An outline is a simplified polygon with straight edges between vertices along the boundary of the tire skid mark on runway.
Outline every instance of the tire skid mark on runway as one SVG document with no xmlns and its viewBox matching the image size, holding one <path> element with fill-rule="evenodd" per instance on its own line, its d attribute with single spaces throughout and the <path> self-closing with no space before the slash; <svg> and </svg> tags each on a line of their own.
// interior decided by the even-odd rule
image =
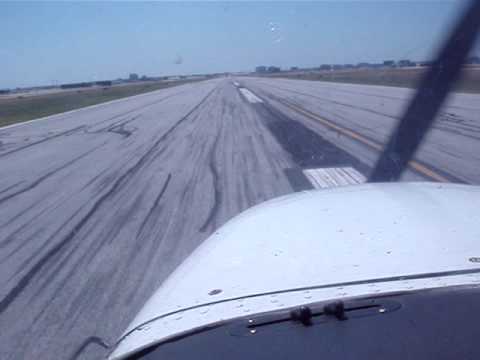
<svg viewBox="0 0 480 360">
<path fill-rule="evenodd" d="M 26 238 L 25 237 L 21 243 L 19 243 L 17 247 L 13 249 L 7 254 L 0 259 L 0 264 L 4 262 L 9 259 L 9 257 L 15 254 L 31 241 L 33 241 L 38 235 L 37 233 L 29 234 Z M 5 283 L 9 282 L 22 271 L 23 267 L 18 267 L 18 271 L 13 273 L 9 278 L 7 278 Z M 31 255 L 30 258 L 34 259 L 34 255 Z M 25 262 L 21 265 L 25 264 Z"/>
<path fill-rule="evenodd" d="M 54 204 L 42 210 L 27 222 L 22 225 L 15 230 L 12 234 L 14 234 L 22 230 L 26 227 L 31 224 L 31 222 L 35 220 L 46 212 L 57 208 L 62 205 L 63 202 L 71 199 L 75 194 L 71 194 L 71 195 L 65 198 L 59 200 Z M 22 217 L 27 213 L 33 210 L 38 206 L 42 205 L 40 201 L 38 201 L 31 205 L 32 206 L 27 207 L 8 220 L 8 221 L 0 225 L 0 228 L 9 226 L 17 220 Z M 0 243 L 0 248 L 2 248 L 2 243 Z"/>
<path fill-rule="evenodd" d="M 8 245 L 13 241 L 18 240 L 16 236 L 24 230 L 28 228 L 34 222 L 39 218 L 44 215 L 48 212 L 56 209 L 60 207 L 64 202 L 68 200 L 75 195 L 73 194 L 66 199 L 60 199 L 54 204 L 41 210 L 38 214 L 35 215 L 26 222 L 21 225 L 8 235 L 5 239 L 0 245 L 0 249 Z M 17 247 L 13 248 L 7 255 L 6 253 L 4 258 L 0 259 L 0 264 L 5 259 L 13 255 L 29 242 L 25 241 L 18 243 Z M 11 218 L 7 223 L 0 225 L 0 228 L 5 227 L 11 224 L 17 218 Z M 16 216 L 21 216 L 30 210 L 34 207 L 40 203 L 37 203 L 32 207 L 27 208 Z"/>
<path fill-rule="evenodd" d="M 49 261 L 1 316 L 3 321 L 10 321 L 20 314 L 26 314 L 2 336 L 3 341 L 10 343 L 8 355 L 12 358 L 44 358 L 61 359 L 73 354 L 90 335 L 100 336 L 109 343 L 119 336 L 136 312 L 155 289 L 178 264 L 217 227 L 240 211 L 265 199 L 290 192 L 290 185 L 283 175 L 278 181 L 270 172 L 282 175 L 283 168 L 291 166 L 290 156 L 284 151 L 252 108 L 235 97 L 236 93 L 221 85 L 221 90 L 214 93 L 207 103 L 194 113 L 152 152 L 139 170 L 120 187 L 113 197 L 107 199 L 70 242 Z M 213 88 L 209 86 L 202 91 L 189 94 L 189 99 L 175 101 L 175 106 L 159 107 L 156 120 L 157 107 L 151 110 L 145 123 L 137 123 L 141 131 L 145 125 L 151 131 L 132 135 L 126 148 L 122 142 L 122 157 L 109 162 L 107 150 L 116 151 L 121 140 L 111 135 L 108 148 L 95 154 L 102 162 L 75 183 L 75 189 L 83 187 L 82 194 L 73 198 L 65 209 L 67 216 L 83 202 L 84 208 L 47 245 L 43 244 L 64 220 L 64 216 L 49 224 L 39 238 L 4 265 L 8 268 L 10 262 L 16 266 L 27 256 L 36 251 L 38 255 L 13 280 L 20 279 L 37 259 L 68 234 L 71 228 L 104 192 L 109 190 L 115 180 L 149 150 L 151 146 L 181 116 L 170 117 L 170 113 L 186 112 Z M 203 234 L 199 230 L 215 201 L 211 163 L 218 176 L 217 185 L 222 197 L 215 214 Z M 57 200 L 48 198 L 35 209 L 9 227 L 9 232 Z M 100 358 L 106 353 L 102 347 L 89 345 L 78 358 Z M 40 218 L 17 237 L 21 242 L 43 225 Z M 172 174 L 167 187 L 157 206 L 153 206 L 165 184 L 168 174 Z M 112 243 L 99 248 L 101 242 L 111 241 L 117 226 L 122 230 Z M 83 162 L 67 171 L 75 178 L 75 170 L 81 171 Z M 33 193 L 40 198 L 47 194 L 43 186 Z M 136 240 L 136 234 L 146 216 L 150 217 Z M 63 211 L 63 207 L 46 214 L 47 219 Z M 160 113 L 168 116 L 168 127 L 164 126 Z M 5 286 L 2 295 L 16 283 L 12 281 Z M 211 149 L 214 142 L 218 142 L 212 160 Z M 131 216 L 127 223 L 122 223 L 127 213 Z M 253 174 L 255 167 L 261 166 L 258 174 Z M 111 170 L 96 175 L 112 165 Z M 247 198 L 242 198 L 242 184 Z M 255 166 L 252 156 L 260 164 Z M 115 177 L 106 176 L 114 171 Z M 22 337 L 27 332 L 33 336 Z"/>
<path fill-rule="evenodd" d="M 10 190 L 16 187 L 25 182 L 24 180 L 20 181 L 19 181 L 1 190 L 0 189 L 0 194 L 2 194 L 9 191 Z"/>
<path fill-rule="evenodd" d="M 140 226 L 137 232 L 136 238 L 138 239 L 143 232 L 146 225 L 150 220 L 156 214 L 157 211 L 159 206 L 160 200 L 163 196 L 167 188 L 172 176 L 171 173 L 168 173 L 167 178 L 164 183 L 152 206 L 151 207 L 148 212 Z"/>
<path fill-rule="evenodd" d="M 56 231 L 47 239 L 44 245 L 45 247 L 52 243 L 57 236 L 59 234 L 71 223 L 72 223 L 75 217 L 82 212 L 82 211 L 86 206 L 84 203 L 81 208 L 77 209 L 72 217 L 70 217 L 58 227 Z M 23 269 L 28 268 L 34 261 L 38 257 L 38 253 L 33 252 L 30 256 L 23 261 L 18 268 L 19 269 L 17 273 L 21 273 Z M 18 274 L 13 275 L 9 281 L 15 276 Z M 43 271 L 43 267 L 40 269 Z M 75 232 L 74 236 L 77 233 Z M 39 234 L 33 234 L 38 235 Z M 44 264 L 47 265 L 49 264 Z M 1 309 L 0 312 L 1 314 Z"/>
<path fill-rule="evenodd" d="M 442 130 L 446 132 L 453 133 L 457 135 L 466 137 L 470 138 L 474 140 L 480 140 L 480 136 L 476 135 L 472 135 L 471 133 L 480 133 L 480 128 L 473 125 L 462 126 L 457 124 L 453 126 L 453 125 L 446 123 L 439 123 L 437 122 L 434 126 L 433 128 L 438 130 Z M 445 121 L 446 120 L 440 119 L 441 121 Z M 462 130 L 466 132 L 459 131 Z"/>
<path fill-rule="evenodd" d="M 301 114 L 311 120 L 322 123 L 325 126 L 329 128 L 333 128 L 337 131 L 373 150 L 381 153 L 384 145 L 355 131 L 346 127 L 337 125 L 333 122 L 299 107 L 297 107 L 284 101 L 282 104 L 287 107 Z M 451 182 L 464 184 L 468 182 L 459 177 L 428 163 L 426 163 L 420 160 L 415 159 L 409 162 L 409 169 L 426 179 L 437 182 Z"/>
<path fill-rule="evenodd" d="M 100 337 L 96 336 L 91 336 L 86 339 L 82 342 L 78 348 L 68 359 L 69 360 L 76 360 L 85 350 L 88 346 L 92 345 L 96 345 L 104 348 L 105 349 L 109 349 L 110 346 L 102 339 Z"/>
<path fill-rule="evenodd" d="M 450 156 L 456 159 L 461 160 L 462 160 L 462 155 L 449 150 L 445 147 L 443 146 L 439 146 L 438 145 L 437 150 L 442 153 Z"/>
<path fill-rule="evenodd" d="M 43 278 L 44 279 L 40 278 L 41 282 L 35 282 L 38 288 L 36 292 L 31 296 L 27 306 L 30 306 L 32 302 L 36 300 L 45 290 L 50 283 L 52 277 L 56 274 L 61 271 L 75 253 L 81 246 L 80 242 L 77 242 L 61 254 L 63 257 L 56 262 L 51 264 L 50 269 L 45 269 Z M 52 299 L 56 298 L 64 288 L 69 282 L 72 276 L 78 269 L 79 260 L 70 268 L 70 270 L 58 284 L 50 297 Z M 41 311 L 37 314 L 33 320 L 32 324 L 35 324 L 42 317 L 44 313 L 49 307 L 49 303 L 47 302 Z"/>
<path fill-rule="evenodd" d="M 88 126 L 84 125 L 83 125 L 67 130 L 45 138 L 33 142 L 2 153 L 0 153 L 0 158 L 11 154 L 31 147 L 38 145 L 57 138 L 64 136 L 68 136 L 85 129 Z"/>
<path fill-rule="evenodd" d="M 400 118 L 400 116 L 396 116 L 373 110 L 369 108 L 364 107 L 341 102 L 326 98 L 320 96 L 302 92 L 296 90 L 288 89 L 274 85 L 268 85 L 271 87 L 288 92 L 317 99 L 326 102 L 338 105 L 357 110 L 359 110 L 389 118 L 398 121 Z"/>
<path fill-rule="evenodd" d="M 41 176 L 26 187 L 18 190 L 4 197 L 0 198 L 0 205 L 6 201 L 11 199 L 19 195 L 29 191 L 33 189 L 47 179 L 70 166 L 80 160 L 84 158 L 105 145 L 106 144 L 101 144 L 76 157 L 71 160 L 52 170 Z"/>
<path fill-rule="evenodd" d="M 365 93 L 361 91 L 357 91 L 347 90 L 335 87 L 335 85 L 347 85 L 370 86 L 383 86 L 381 85 L 375 85 L 347 83 L 337 82 L 330 82 L 326 81 L 321 85 L 332 85 L 330 86 L 324 86 L 327 88 L 321 90 L 327 90 L 330 92 L 335 92 L 344 93 L 363 96 L 374 97 L 382 98 L 390 100 L 395 100 L 406 101 L 404 97 L 392 96 L 388 96 L 383 94 Z M 404 88 L 400 89 L 414 91 L 414 89 Z M 259 81 L 265 85 L 269 86 L 271 84 Z M 321 82 L 321 80 L 318 81 Z M 316 90 L 318 89 L 313 89 Z"/>
<path fill-rule="evenodd" d="M 475 140 L 479 140 L 480 136 L 472 135 L 471 132 L 476 133 L 480 133 L 480 127 L 473 124 L 464 123 L 460 125 L 460 121 L 452 121 L 452 116 L 450 116 L 448 112 L 442 111 L 439 115 L 432 128 L 439 130 L 456 134 L 457 135 L 467 137 Z M 398 116 L 391 115 L 364 107 L 356 105 L 353 105 L 325 98 L 320 96 L 286 88 L 276 85 L 268 84 L 268 86 L 287 92 L 296 93 L 296 94 L 318 99 L 319 100 L 357 110 L 364 111 L 377 115 L 387 117 L 397 121 L 400 119 L 401 112 Z M 403 101 L 405 104 L 409 102 L 404 99 L 400 98 L 391 98 L 399 101 Z M 350 92 L 355 95 L 368 95 L 363 93 Z M 369 94 L 369 96 L 378 97 L 383 97 L 380 95 Z M 463 109 L 455 106 L 449 105 L 449 107 Z M 374 131 L 375 129 L 364 128 L 370 131 Z M 454 127 L 448 123 L 454 123 L 456 127 Z M 303 107 L 302 105 L 297 103 L 297 106 Z M 330 90 L 334 92 L 339 90 Z M 466 119 L 458 119 L 463 121 Z M 464 131 L 466 132 L 459 131 L 459 129 Z M 344 92 L 349 92 L 347 91 L 341 90 Z M 467 118 L 468 123 L 470 122 Z"/>
<path fill-rule="evenodd" d="M 195 106 L 183 117 L 178 121 L 154 143 L 144 155 L 122 175 L 117 179 L 107 192 L 98 198 L 90 209 L 79 221 L 68 234 L 56 245 L 40 258 L 37 262 L 18 282 L 7 294 L 0 302 L 0 314 L 4 312 L 12 302 L 23 290 L 31 282 L 32 278 L 39 274 L 47 262 L 58 254 L 74 239 L 76 235 L 84 226 L 98 209 L 110 198 L 114 196 L 147 162 L 160 144 L 181 124 L 206 101 L 209 97 L 217 88 L 214 88 Z M 83 208 L 79 208 L 63 225 L 61 225 L 50 239 L 53 239 L 57 233 L 61 231 L 77 214 Z"/>
<path fill-rule="evenodd" d="M 119 184 L 119 183 L 120 182 L 116 183 Z M 182 120 L 184 120 L 183 118 Z M 187 115 L 188 117 L 188 114 Z M 148 154 L 147 153 L 147 155 L 148 155 Z M 108 195 L 108 194 L 107 193 L 107 195 Z M 22 266 L 22 268 L 23 268 L 23 267 Z"/>
<path fill-rule="evenodd" d="M 85 129 L 85 133 L 91 134 L 108 133 L 113 133 L 118 134 L 127 139 L 137 128 L 133 128 L 130 130 L 126 129 L 125 126 L 141 117 L 143 114 L 138 114 L 128 119 L 119 121 L 97 130 L 91 130 Z"/>
<path fill-rule="evenodd" d="M 164 97 L 155 101 L 136 107 L 125 112 L 120 113 L 103 120 L 97 122 L 90 125 L 84 125 L 76 127 L 36 141 L 30 143 L 23 146 L 17 147 L 11 150 L 0 153 L 0 158 L 7 155 L 18 152 L 54 139 L 64 136 L 68 136 L 80 130 L 83 130 L 88 133 L 88 129 L 97 126 L 106 122 L 120 118 L 136 111 L 145 109 L 146 108 L 160 103 L 166 100 L 175 96 L 180 95 L 187 91 L 182 91 Z M 64 120 L 66 121 L 71 114 L 67 114 Z M 6 132 L 2 132 L 2 128 L 0 128 L 0 133 L 5 134 L 9 134 Z M 104 129 L 106 130 L 110 127 L 108 126 Z M 12 146 L 16 146 L 13 143 Z"/>
<path fill-rule="evenodd" d="M 176 96 L 184 93 L 188 91 L 186 90 L 178 92 L 166 96 L 149 103 L 140 105 L 133 108 L 129 110 L 113 116 L 90 125 L 90 127 L 93 127 L 118 118 L 124 116 L 125 116 L 139 110 L 143 110 L 151 106 L 156 105 L 166 100 Z"/>
<path fill-rule="evenodd" d="M 76 226 L 74 228 L 67 237 L 67 238 L 60 242 L 52 248 L 44 255 L 41 258 L 18 282 L 7 294 L 0 302 L 0 314 L 4 312 L 8 307 L 30 282 L 34 276 L 38 275 L 38 274 L 49 260 L 62 250 L 74 236 L 76 232 Z M 81 210 L 77 210 L 60 226 L 50 238 L 51 240 L 78 214 Z M 37 256 L 34 254 L 22 264 L 23 265 L 27 262 Z M 20 269 L 24 269 L 21 265 Z"/>
<path fill-rule="evenodd" d="M 218 211 L 220 204 L 222 200 L 222 194 L 219 188 L 219 174 L 215 165 L 216 157 L 215 155 L 219 138 L 223 127 L 221 127 L 218 131 L 217 135 L 211 149 L 209 157 L 209 168 L 212 178 L 212 183 L 214 198 L 213 204 L 209 212 L 207 217 L 204 222 L 199 229 L 200 232 L 205 232 L 208 227 L 210 226 Z"/>
<path fill-rule="evenodd" d="M 86 248 L 80 249 L 83 244 L 80 240 L 71 244 L 67 252 L 62 253 L 63 258 L 55 264 L 53 262 L 48 274 L 44 271 L 43 277 L 44 277 L 43 283 L 37 285 L 38 289 L 31 297 L 32 300 L 42 294 L 44 289 L 49 285 L 50 279 L 69 263 L 69 271 L 63 277 L 55 288 L 50 298 L 55 298 L 61 294 L 64 289 L 69 283 L 72 277 L 83 269 L 88 268 L 92 260 L 94 260 L 94 255 L 98 253 L 102 247 L 120 232 L 122 226 L 109 226 L 108 236 L 101 237 L 101 241 L 94 242 Z M 70 321 L 79 316 L 88 304 L 84 307 L 81 306 L 81 300 L 75 300 L 68 310 Z M 143 202 L 143 195 L 138 196 L 126 212 L 129 214 Z M 49 304 L 47 303 L 41 311 L 36 316 L 33 322 L 34 325 L 42 316 L 44 312 L 48 310 Z M 83 239 L 88 239 L 90 232 L 95 228 L 95 223 L 90 229 L 84 230 L 82 236 Z M 79 251 L 83 251 L 82 256 L 79 256 L 72 264 L 71 258 L 79 253 Z M 127 216 L 123 216 L 124 219 L 118 219 L 121 222 L 125 221 Z M 100 282 L 97 275 L 96 281 Z M 97 224 L 100 221 L 96 220 Z M 86 298 L 82 296 L 83 300 Z"/>
<path fill-rule="evenodd" d="M 111 228 L 115 230 L 109 232 L 104 236 L 102 236 L 102 241 L 96 243 L 97 247 L 86 250 L 89 252 L 84 256 L 88 259 L 93 259 L 95 254 L 105 243 L 113 241 L 122 228 L 118 226 L 107 226 L 107 228 Z M 136 210 L 144 201 L 143 194 L 142 196 L 137 197 L 132 206 L 129 207 L 128 211 L 123 211 L 124 206 L 119 208 L 122 209 L 121 213 L 115 215 L 116 222 L 123 223 L 127 221 L 130 217 L 130 214 L 134 213 Z M 162 154 L 165 149 L 163 148 L 158 151 L 154 153 L 150 153 L 152 158 L 155 158 L 161 154 Z M 94 226 L 92 226 L 87 232 L 93 230 Z M 84 238 L 88 237 L 88 234 L 84 234 Z M 89 266 L 89 261 L 84 265 Z M 144 165 L 150 162 L 148 160 Z M 194 117 L 193 115 L 189 120 Z M 157 198 L 159 200 L 161 196 Z M 77 265 L 74 266 L 76 269 Z"/>
</svg>

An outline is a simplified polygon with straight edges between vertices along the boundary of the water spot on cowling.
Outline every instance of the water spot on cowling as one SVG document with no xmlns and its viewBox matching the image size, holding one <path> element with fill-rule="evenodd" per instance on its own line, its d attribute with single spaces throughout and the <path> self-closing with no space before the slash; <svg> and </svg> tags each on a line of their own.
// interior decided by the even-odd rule
<svg viewBox="0 0 480 360">
<path fill-rule="evenodd" d="M 202 308 L 200 311 L 200 314 L 205 314 L 209 312 L 209 307 L 204 307 L 206 308 Z"/>
<path fill-rule="evenodd" d="M 222 292 L 222 290 L 220 289 L 214 289 L 212 290 L 208 293 L 208 294 L 212 296 L 212 295 L 216 295 Z"/>
</svg>

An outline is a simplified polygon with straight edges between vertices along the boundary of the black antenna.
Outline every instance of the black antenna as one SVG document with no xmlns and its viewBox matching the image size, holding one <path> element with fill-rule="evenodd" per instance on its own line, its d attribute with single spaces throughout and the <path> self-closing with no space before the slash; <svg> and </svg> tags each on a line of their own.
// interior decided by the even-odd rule
<svg viewBox="0 0 480 360">
<path fill-rule="evenodd" d="M 396 181 L 408 165 L 432 124 L 442 104 L 458 79 L 463 65 L 473 45 L 480 26 L 480 0 L 472 0 L 440 50 L 436 59 L 422 79 L 415 95 L 393 133 L 370 176 L 369 182 Z"/>
</svg>

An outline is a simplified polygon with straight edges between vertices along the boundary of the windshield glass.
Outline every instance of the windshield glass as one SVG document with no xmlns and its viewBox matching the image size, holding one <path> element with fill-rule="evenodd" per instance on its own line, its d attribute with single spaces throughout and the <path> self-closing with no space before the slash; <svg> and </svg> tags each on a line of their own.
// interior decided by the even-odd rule
<svg viewBox="0 0 480 360">
<path fill-rule="evenodd" d="M 436 53 L 467 2 L 454 0 L 415 2 L 366 1 L 334 2 L 193 2 L 186 3 L 0 2 L 0 241 L 0 351 L 2 359 L 41 358 L 47 359 L 102 358 L 156 289 L 194 249 L 230 219 L 248 208 L 279 196 L 304 191 L 365 183 L 424 75 L 432 68 Z M 460 76 L 430 131 L 399 180 L 475 184 L 480 183 L 480 50 L 477 43 L 466 60 Z"/>
</svg>

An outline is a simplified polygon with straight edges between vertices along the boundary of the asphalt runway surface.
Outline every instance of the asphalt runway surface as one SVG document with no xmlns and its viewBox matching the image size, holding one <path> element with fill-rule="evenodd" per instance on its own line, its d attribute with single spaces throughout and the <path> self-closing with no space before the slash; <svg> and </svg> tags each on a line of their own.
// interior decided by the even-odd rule
<svg viewBox="0 0 480 360">
<path fill-rule="evenodd" d="M 188 254 L 217 228 L 243 210 L 273 197 L 313 188 L 303 173 L 304 169 L 351 166 L 367 177 L 379 154 L 378 147 L 384 143 L 412 93 L 406 89 L 265 78 L 222 78 L 169 88 L 0 130 L 0 359 L 95 359 L 104 357 L 149 296 Z M 443 180 L 476 184 L 480 183 L 480 95 L 457 94 L 451 97 L 417 156 L 418 166 L 405 173 L 403 181 Z"/>
</svg>

